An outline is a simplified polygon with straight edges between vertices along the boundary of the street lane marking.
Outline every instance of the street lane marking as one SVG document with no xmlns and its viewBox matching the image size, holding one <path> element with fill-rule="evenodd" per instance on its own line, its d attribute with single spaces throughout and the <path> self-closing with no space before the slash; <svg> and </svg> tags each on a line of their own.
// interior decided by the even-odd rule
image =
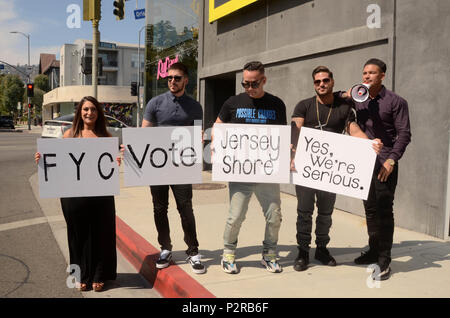
<svg viewBox="0 0 450 318">
<path fill-rule="evenodd" d="M 46 223 L 52 223 L 62 221 L 64 221 L 64 217 L 61 215 L 56 215 L 58 216 L 45 217 L 41 217 L 30 219 L 19 221 L 4 224 L 0 224 L 0 232 L 3 231 L 15 229 L 24 227 L 29 226 Z"/>
</svg>

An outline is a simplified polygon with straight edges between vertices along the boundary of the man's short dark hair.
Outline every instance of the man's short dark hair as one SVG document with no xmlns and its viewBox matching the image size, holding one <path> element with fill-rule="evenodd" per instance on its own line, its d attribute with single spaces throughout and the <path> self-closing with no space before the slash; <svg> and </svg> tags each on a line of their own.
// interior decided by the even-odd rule
<svg viewBox="0 0 450 318">
<path fill-rule="evenodd" d="M 368 65 L 374 65 L 378 66 L 383 73 L 386 73 L 387 67 L 386 69 L 386 65 L 382 60 L 375 58 L 370 58 L 364 65 L 364 67 Z"/>
<path fill-rule="evenodd" d="M 264 66 L 261 62 L 257 61 L 253 61 L 245 64 L 243 70 L 252 71 L 258 71 L 262 74 L 264 74 L 265 70 L 264 71 Z"/>
<path fill-rule="evenodd" d="M 329 76 L 332 80 L 333 78 L 333 73 L 325 66 L 319 66 L 317 67 L 313 70 L 312 75 L 313 79 L 314 79 L 316 74 L 322 72 L 328 73 Z"/>
<path fill-rule="evenodd" d="M 186 66 L 182 63 L 180 62 L 176 62 L 170 66 L 168 70 L 178 70 L 182 71 L 185 76 L 188 76 L 188 70 Z"/>
</svg>

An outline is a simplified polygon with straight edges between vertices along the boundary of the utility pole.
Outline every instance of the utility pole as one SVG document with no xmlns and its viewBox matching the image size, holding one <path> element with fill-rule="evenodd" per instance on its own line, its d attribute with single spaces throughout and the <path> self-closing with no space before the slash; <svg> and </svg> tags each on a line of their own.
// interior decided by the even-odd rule
<svg viewBox="0 0 450 318">
<path fill-rule="evenodd" d="M 98 72 L 98 47 L 100 36 L 100 32 L 98 31 L 99 21 L 100 20 L 92 20 L 93 31 L 93 35 L 92 56 L 92 79 L 93 93 L 93 97 L 97 98 Z"/>
<path fill-rule="evenodd" d="M 146 27 L 145 25 L 139 30 L 138 43 L 138 75 L 137 94 L 137 127 L 140 127 L 141 103 L 140 100 L 140 96 L 141 76 L 141 54 L 140 56 L 141 31 Z"/>
<path fill-rule="evenodd" d="M 92 21 L 93 31 L 92 56 L 92 85 L 93 91 L 92 96 L 97 99 L 98 71 L 98 46 L 100 38 L 100 33 L 98 30 L 99 23 L 101 19 L 101 0 L 83 0 L 83 21 Z"/>
</svg>

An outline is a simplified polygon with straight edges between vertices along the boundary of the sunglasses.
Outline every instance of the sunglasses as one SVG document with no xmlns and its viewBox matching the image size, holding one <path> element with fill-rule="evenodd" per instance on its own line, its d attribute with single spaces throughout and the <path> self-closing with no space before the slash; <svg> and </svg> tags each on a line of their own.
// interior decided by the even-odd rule
<svg viewBox="0 0 450 318">
<path fill-rule="evenodd" d="M 327 84 L 331 82 L 331 79 L 330 78 L 326 78 L 322 80 L 316 80 L 312 83 L 317 86 L 320 85 L 321 82 L 324 82 L 322 83 Z"/>
<path fill-rule="evenodd" d="M 254 89 L 258 88 L 262 80 L 258 81 L 250 82 L 241 82 L 241 85 L 246 89 L 250 88 L 250 87 Z"/>
<path fill-rule="evenodd" d="M 182 78 L 184 76 L 168 76 L 166 77 L 169 83 L 170 82 L 173 80 L 175 80 L 175 82 L 179 82 Z"/>
</svg>

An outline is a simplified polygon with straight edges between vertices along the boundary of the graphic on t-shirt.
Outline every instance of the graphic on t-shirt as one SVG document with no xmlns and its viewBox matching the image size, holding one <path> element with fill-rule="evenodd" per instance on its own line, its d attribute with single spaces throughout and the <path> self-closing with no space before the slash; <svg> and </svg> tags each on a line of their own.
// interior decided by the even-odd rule
<svg viewBox="0 0 450 318">
<path fill-rule="evenodd" d="M 271 109 L 266 109 L 244 108 L 237 108 L 236 113 L 236 119 L 245 119 L 246 124 L 247 123 L 251 123 L 266 124 L 268 120 L 276 120 L 276 111 Z"/>
</svg>

